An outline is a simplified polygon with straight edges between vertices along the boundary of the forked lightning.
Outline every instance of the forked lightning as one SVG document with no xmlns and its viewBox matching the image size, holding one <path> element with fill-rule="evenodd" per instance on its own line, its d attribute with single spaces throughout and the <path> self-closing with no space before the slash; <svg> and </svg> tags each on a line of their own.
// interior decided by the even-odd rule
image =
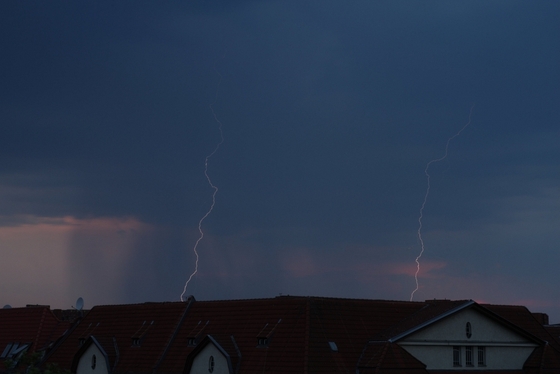
<svg viewBox="0 0 560 374">
<path fill-rule="evenodd" d="M 194 270 L 189 277 L 184 286 L 183 292 L 180 296 L 180 300 L 184 302 L 184 296 L 188 286 L 193 277 L 197 274 L 198 270 L 199 256 L 197 249 L 200 242 L 204 238 L 204 233 L 202 229 L 202 223 L 210 214 L 214 208 L 216 200 L 216 195 L 218 191 L 218 187 L 213 184 L 208 172 L 208 163 L 210 158 L 217 152 L 224 140 L 221 121 L 218 118 L 213 107 L 217 101 L 218 93 L 222 78 L 221 74 L 217 72 L 219 79 L 216 91 L 214 102 L 210 105 L 210 109 L 215 120 L 218 125 L 218 129 L 220 134 L 220 140 L 212 152 L 205 158 L 204 167 L 204 174 L 210 187 L 213 189 L 211 206 L 204 216 L 199 220 L 198 226 L 199 236 L 193 248 L 196 258 Z"/>
<path fill-rule="evenodd" d="M 448 139 L 446 144 L 445 151 L 444 155 L 440 158 L 429 161 L 426 166 L 424 172 L 426 176 L 427 180 L 427 187 L 423 202 L 421 206 L 418 221 L 419 225 L 417 235 L 421 245 L 421 250 L 419 254 L 415 259 L 416 265 L 415 279 L 416 287 L 412 292 L 410 296 L 410 301 L 412 301 L 415 293 L 419 288 L 418 276 L 420 269 L 420 259 L 423 254 L 425 249 L 424 242 L 422 236 L 422 227 L 423 211 L 425 207 L 428 197 L 430 190 L 430 175 L 428 172 L 431 164 L 439 162 L 443 160 L 447 157 L 449 145 L 451 141 L 462 133 L 467 127 L 471 122 L 471 118 L 474 107 L 474 104 L 470 110 L 469 115 L 468 122 L 454 135 Z"/>
</svg>

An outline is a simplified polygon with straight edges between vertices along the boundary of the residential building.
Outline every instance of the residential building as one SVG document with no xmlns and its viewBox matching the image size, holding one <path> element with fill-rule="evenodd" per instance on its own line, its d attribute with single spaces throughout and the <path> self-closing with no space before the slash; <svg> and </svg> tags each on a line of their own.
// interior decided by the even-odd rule
<svg viewBox="0 0 560 374">
<path fill-rule="evenodd" d="M 49 306 L 43 305 L 29 305 L 21 308 L 12 308 L 7 306 L 0 310 L 0 372 L 25 370 L 26 368 L 20 364 L 20 360 L 26 355 L 36 354 L 38 360 L 56 343 L 71 326 L 71 319 L 62 320 L 55 315 L 55 313 L 62 315 L 62 311 L 52 311 Z"/>
<path fill-rule="evenodd" d="M 443 300 L 416 302 L 285 296 L 275 298 L 243 300 L 197 301 L 192 296 L 185 302 L 175 302 L 101 306 L 94 307 L 46 358 L 45 363 L 56 363 L 76 374 L 145 374 L 229 373 L 462 373 L 467 372 L 503 374 L 508 373 L 560 373 L 560 345 L 553 328 L 542 323 L 548 323 L 545 315 L 532 313 L 523 306 L 482 305 L 470 300 L 455 301 Z"/>
</svg>

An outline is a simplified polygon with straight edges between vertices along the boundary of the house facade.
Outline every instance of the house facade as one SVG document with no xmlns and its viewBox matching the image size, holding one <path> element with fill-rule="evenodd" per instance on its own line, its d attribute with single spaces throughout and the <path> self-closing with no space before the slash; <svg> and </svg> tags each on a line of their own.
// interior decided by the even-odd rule
<svg viewBox="0 0 560 374">
<path fill-rule="evenodd" d="M 419 331 L 411 332 L 404 337 L 395 339 L 397 343 L 419 360 L 424 363 L 429 370 L 480 369 L 491 370 L 522 370 L 524 364 L 536 347 L 544 343 L 536 338 L 529 335 L 518 329 L 503 324 L 495 318 L 488 317 L 473 307 L 465 310 L 460 310 L 447 317 L 431 323 Z"/>
</svg>

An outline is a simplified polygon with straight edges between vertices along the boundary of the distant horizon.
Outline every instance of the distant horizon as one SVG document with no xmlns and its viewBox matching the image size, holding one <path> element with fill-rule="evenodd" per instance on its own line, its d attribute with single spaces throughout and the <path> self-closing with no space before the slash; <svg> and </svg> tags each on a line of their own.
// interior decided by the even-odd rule
<svg viewBox="0 0 560 374">
<path fill-rule="evenodd" d="M 460 301 L 473 301 L 482 306 L 487 305 L 524 306 L 532 313 L 542 313 L 549 316 L 549 325 L 560 324 L 560 322 L 553 322 L 548 314 L 544 312 L 536 310 L 533 310 L 525 305 L 517 304 L 506 304 L 487 302 L 481 302 L 471 299 L 446 299 L 448 298 L 439 299 L 413 300 L 414 301 L 406 300 L 383 299 L 367 298 L 358 298 L 310 295 L 279 294 L 279 295 L 268 297 L 242 298 L 220 299 L 197 299 L 195 295 L 195 301 L 215 302 L 224 301 L 243 301 L 271 299 L 282 297 L 311 298 L 324 299 L 357 300 L 382 301 L 392 302 L 415 303 L 427 303 L 431 301 L 439 302 L 444 301 L 449 301 L 453 302 Z M 4 305 L 3 310 L 7 307 L 14 308 L 39 307 L 47 307 L 51 310 L 61 310 L 66 311 L 71 310 L 77 312 L 82 311 L 88 311 L 97 306 L 128 305 L 136 305 L 154 303 L 188 303 L 193 295 L 186 295 L 185 300 L 168 300 L 152 301 L 148 300 L 142 302 L 124 303 L 96 304 L 88 307 L 85 303 L 82 309 L 77 309 L 73 306 L 68 308 L 54 307 L 49 304 L 27 304 L 23 306 L 13 306 L 9 304 Z"/>
</svg>

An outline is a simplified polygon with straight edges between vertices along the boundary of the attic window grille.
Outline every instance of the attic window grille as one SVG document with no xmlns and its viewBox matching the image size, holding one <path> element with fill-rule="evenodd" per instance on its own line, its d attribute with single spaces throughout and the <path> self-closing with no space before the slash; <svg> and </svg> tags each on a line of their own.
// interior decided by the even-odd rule
<svg viewBox="0 0 560 374">
<path fill-rule="evenodd" d="M 466 326 L 466 335 L 468 339 L 470 339 L 472 335 L 472 327 L 469 321 L 468 323 L 467 321 Z"/>
<path fill-rule="evenodd" d="M 478 355 L 477 359 L 478 365 L 479 367 L 483 367 L 486 366 L 486 351 L 484 346 L 479 346 L 478 349 Z"/>
<path fill-rule="evenodd" d="M 465 348 L 465 354 L 466 352 L 465 359 L 465 364 L 470 367 L 474 366 L 473 361 L 473 348 L 472 346 L 468 346 L 466 347 Z"/>
<path fill-rule="evenodd" d="M 453 346 L 453 366 L 456 367 L 460 367 L 462 366 L 461 361 L 461 347 L 459 346 Z"/>
<path fill-rule="evenodd" d="M 96 355 L 94 354 L 91 359 L 91 366 L 92 370 L 95 370 L 96 366 Z"/>
</svg>

